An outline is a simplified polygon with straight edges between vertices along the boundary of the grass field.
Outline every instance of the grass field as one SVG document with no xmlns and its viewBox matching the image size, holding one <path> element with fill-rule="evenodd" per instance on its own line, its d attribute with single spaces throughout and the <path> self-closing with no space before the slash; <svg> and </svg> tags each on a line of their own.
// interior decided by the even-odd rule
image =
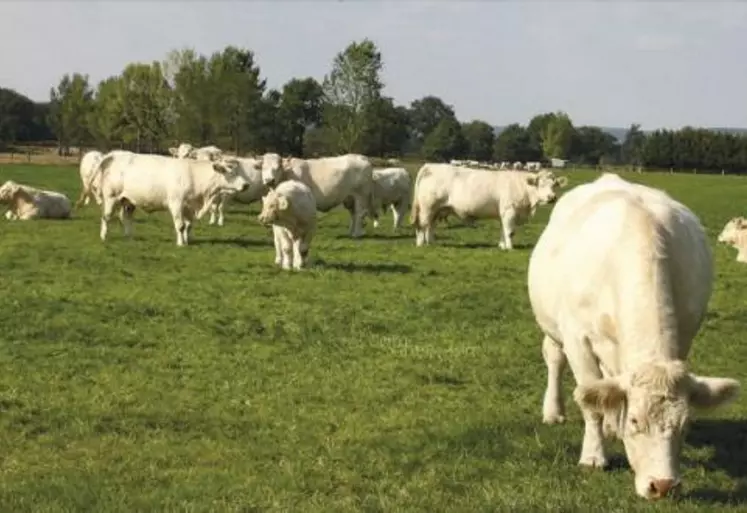
<svg viewBox="0 0 747 513">
<path fill-rule="evenodd" d="M 91 204 L 70 221 L 2 222 L 0 321 L 0 512 L 127 512 L 162 511 L 330 513 L 334 512 L 635 511 L 746 511 L 747 498 L 747 397 L 698 420 L 692 427 L 684 455 L 684 497 L 650 504 L 634 496 L 632 474 L 623 463 L 610 471 L 582 471 L 577 466 L 583 427 L 578 409 L 568 400 L 569 421 L 563 426 L 543 426 L 540 421 L 546 370 L 540 352 L 541 334 L 535 325 L 526 292 L 526 270 L 530 252 L 549 215 L 547 206 L 515 236 L 515 252 L 497 251 L 497 222 L 481 222 L 477 228 L 438 226 L 436 247 L 416 248 L 409 228 L 394 236 L 389 213 L 375 234 L 357 242 L 347 238 L 347 214 L 341 210 L 322 216 L 311 250 L 319 265 L 300 274 L 276 270 L 270 232 L 256 222 L 257 207 L 231 206 L 222 229 L 198 222 L 191 247 L 177 248 L 169 215 L 136 213 L 135 239 L 124 240 L 119 222 L 112 223 L 108 242 L 98 240 L 99 208 Z M 746 365 L 747 267 L 734 261 L 736 251 L 716 245 L 716 236 L 729 217 L 747 213 L 747 178 L 634 174 L 626 178 L 662 187 L 695 210 L 707 227 L 716 259 L 716 283 L 709 314 L 689 357 L 694 372 L 744 379 Z M 74 200 L 80 191 L 76 167 L 10 165 L 0 168 L 0 178 L 64 191 Z M 592 179 L 593 173 L 570 174 L 572 185 Z M 614 442 L 614 455 L 625 456 L 620 442 Z"/>
</svg>

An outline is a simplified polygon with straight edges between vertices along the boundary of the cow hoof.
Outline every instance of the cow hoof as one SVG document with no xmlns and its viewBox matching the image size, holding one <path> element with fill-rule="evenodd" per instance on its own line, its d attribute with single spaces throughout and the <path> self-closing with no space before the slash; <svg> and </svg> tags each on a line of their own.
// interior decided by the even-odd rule
<svg viewBox="0 0 747 513">
<path fill-rule="evenodd" d="M 590 456 L 592 457 L 581 458 L 578 465 L 582 468 L 591 469 L 603 469 L 607 467 L 608 463 L 606 458 L 598 456 Z"/>
<path fill-rule="evenodd" d="M 548 414 L 543 416 L 542 422 L 549 425 L 556 424 L 561 424 L 565 422 L 565 416 L 558 414 Z"/>
</svg>

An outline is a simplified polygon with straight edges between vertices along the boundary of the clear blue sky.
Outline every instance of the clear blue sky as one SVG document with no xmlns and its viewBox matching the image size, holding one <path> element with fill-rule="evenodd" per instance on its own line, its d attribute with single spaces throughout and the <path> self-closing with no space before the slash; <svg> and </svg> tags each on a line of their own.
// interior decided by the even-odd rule
<svg viewBox="0 0 747 513">
<path fill-rule="evenodd" d="M 195 1 L 4 1 L 0 2 L 1 38 L 0 86 L 13 88 L 35 100 L 48 100 L 49 89 L 67 72 L 86 72 L 94 82 L 120 72 L 128 62 L 162 60 L 170 49 L 189 47 L 207 55 L 230 44 L 252 49 L 270 86 L 277 87 L 292 77 L 312 76 L 320 79 L 329 71 L 333 57 L 351 41 L 370 37 L 383 52 L 385 92 L 401 104 L 431 93 L 453 105 L 461 121 L 481 118 L 493 124 L 526 123 L 536 113 L 565 109 L 577 125 L 627 126 L 634 121 L 646 129 L 687 125 L 747 127 L 747 3 L 718 1 L 684 2 L 458 1 L 372 0 L 199 2 Z"/>
</svg>

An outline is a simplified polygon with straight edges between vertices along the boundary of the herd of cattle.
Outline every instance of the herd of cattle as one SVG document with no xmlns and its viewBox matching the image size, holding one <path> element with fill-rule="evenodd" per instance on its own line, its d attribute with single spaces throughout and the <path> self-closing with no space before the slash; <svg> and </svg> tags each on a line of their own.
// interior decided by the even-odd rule
<svg viewBox="0 0 747 513">
<path fill-rule="evenodd" d="M 362 237 L 365 215 L 377 222 L 381 211 L 391 206 L 396 230 L 409 207 L 417 246 L 432 243 L 434 222 L 452 213 L 463 219 L 500 218 L 504 237 L 499 246 L 510 251 L 513 230 L 533 215 L 539 205 L 556 203 L 528 261 L 528 291 L 533 315 L 544 336 L 541 349 L 548 371 L 542 411 L 543 422 L 552 424 L 566 420 L 561 382 L 564 369 L 569 365 L 577 384 L 572 396 L 582 412 L 585 425 L 579 465 L 604 468 L 608 462 L 603 440 L 611 435 L 622 439 L 633 473 L 636 494 L 649 499 L 663 498 L 681 487 L 679 467 L 685 431 L 692 409 L 709 409 L 726 403 L 737 397 L 741 384 L 735 379 L 696 375 L 688 370 L 686 362 L 691 344 L 702 323 L 714 284 L 711 248 L 700 220 L 690 209 L 660 190 L 629 182 L 615 174 L 603 173 L 594 181 L 571 189 L 558 198 L 557 189 L 566 186 L 567 180 L 547 170 L 495 171 L 428 162 L 419 169 L 413 185 L 404 168 L 374 169 L 366 156 L 352 154 L 318 159 L 283 158 L 271 152 L 255 158 L 228 157 L 215 147 L 195 149 L 185 143 L 164 156 L 118 151 L 108 153 L 88 152 L 81 161 L 82 190 L 78 206 L 94 200 L 102 207 L 101 238 L 106 239 L 108 221 L 117 209 L 128 236 L 135 207 L 148 211 L 168 208 L 173 218 L 178 245 L 188 244 L 192 222 L 210 211 L 212 223 L 224 224 L 223 204 L 230 199 L 246 202 L 262 200 L 259 223 L 272 226 L 277 264 L 286 269 L 304 267 L 316 225 L 316 213 L 342 205 L 351 213 L 350 236 Z M 0 201 L 11 202 L 7 218 L 69 217 L 72 203 L 62 194 L 7 182 L 0 189 Z M 724 229 L 718 240 L 740 247 L 738 260 L 747 262 L 747 220 L 735 217 Z"/>
</svg>

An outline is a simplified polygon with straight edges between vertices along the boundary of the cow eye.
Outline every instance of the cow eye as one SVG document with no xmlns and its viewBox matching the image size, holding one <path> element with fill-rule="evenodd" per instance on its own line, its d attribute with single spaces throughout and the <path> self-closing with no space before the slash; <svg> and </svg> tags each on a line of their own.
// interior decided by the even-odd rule
<svg viewBox="0 0 747 513">
<path fill-rule="evenodd" d="M 630 421 L 631 423 L 634 427 L 638 427 L 638 421 L 634 416 Z"/>
</svg>

